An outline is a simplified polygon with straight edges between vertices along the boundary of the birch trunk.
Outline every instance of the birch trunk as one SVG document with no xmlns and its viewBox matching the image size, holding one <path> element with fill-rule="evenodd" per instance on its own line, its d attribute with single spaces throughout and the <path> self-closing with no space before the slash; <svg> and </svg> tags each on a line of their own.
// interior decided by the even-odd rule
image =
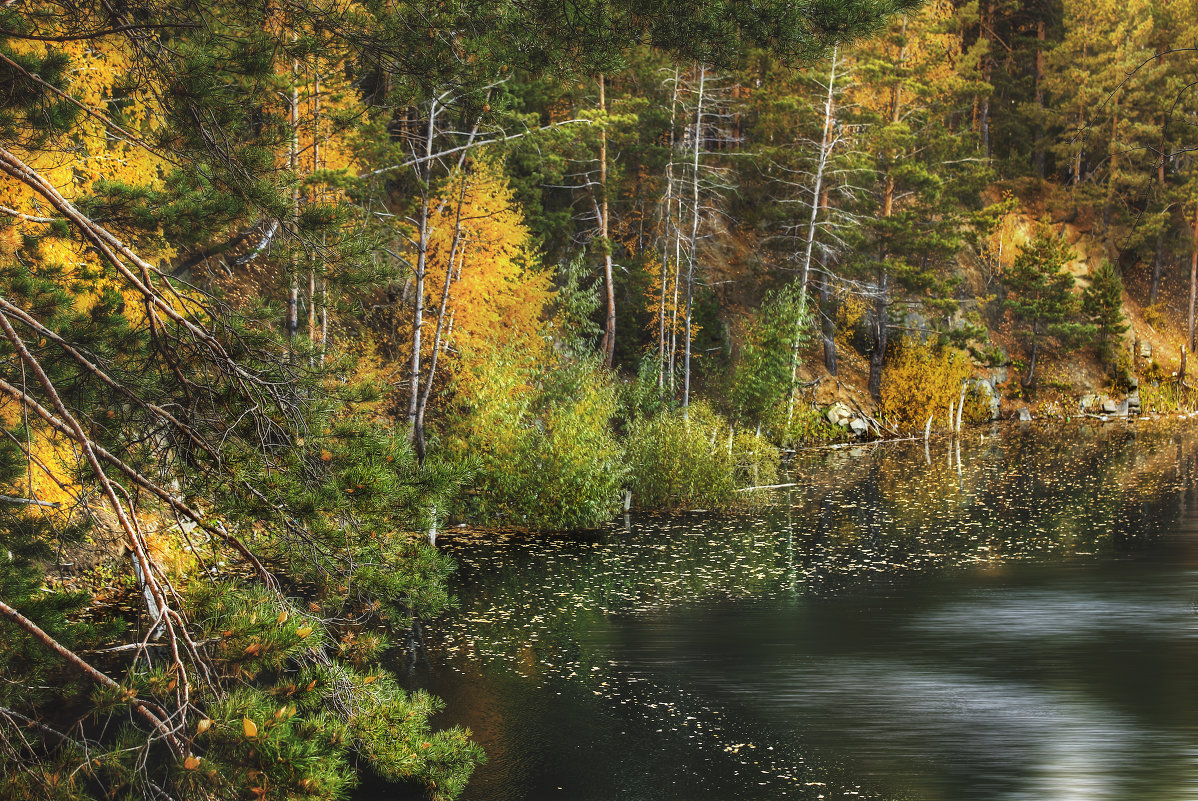
<svg viewBox="0 0 1198 801">
<path fill-rule="evenodd" d="M 658 363 L 658 389 L 664 391 L 666 366 L 666 314 L 670 235 L 671 231 L 676 228 L 673 218 L 673 197 L 674 179 L 673 174 L 675 139 L 675 119 L 679 87 L 679 70 L 675 66 L 673 90 L 671 101 L 669 143 L 669 160 L 666 166 L 667 192 L 664 206 L 665 222 L 662 248 L 661 281 L 659 312 Z"/>
<path fill-rule="evenodd" d="M 688 416 L 691 376 L 691 359 L 692 345 L 691 341 L 693 302 L 694 278 L 696 263 L 698 232 L 700 216 L 700 185 L 699 172 L 703 130 L 703 105 L 706 73 L 704 64 L 700 66 L 696 121 L 693 143 L 694 147 L 692 169 L 692 195 L 693 209 L 687 277 L 684 354 L 684 381 L 682 406 L 684 417 Z"/>
<path fill-rule="evenodd" d="M 293 60 L 292 69 L 292 83 L 290 95 L 289 121 L 291 129 L 288 160 L 293 182 L 298 180 L 299 122 L 298 74 L 299 70 L 298 60 Z M 290 260 L 291 271 L 288 304 L 288 313 L 287 330 L 289 342 L 289 360 L 295 361 L 295 341 L 298 331 L 298 300 L 299 290 L 298 273 L 299 267 L 294 252 Z M 292 208 L 292 225 L 298 229 L 300 198 L 298 183 L 294 183 L 291 194 Z M 298 236 L 298 230 L 293 231 L 293 235 Z"/>
<path fill-rule="evenodd" d="M 466 175 L 462 173 L 458 202 L 456 208 L 453 232 L 450 251 L 438 309 L 428 375 L 424 382 L 424 387 L 419 399 L 414 429 L 415 433 L 414 442 L 418 463 L 423 463 L 426 453 L 424 430 L 424 419 L 434 380 L 441 348 L 442 333 L 445 327 L 445 319 L 454 273 L 454 269 L 461 243 L 461 232 L 462 212 L 466 187 Z"/>
<path fill-rule="evenodd" d="M 425 139 L 425 160 L 419 169 L 422 183 L 422 193 L 418 226 L 417 251 L 417 261 L 414 278 L 415 282 L 412 347 L 410 370 L 410 392 L 408 414 L 409 438 L 414 441 L 417 436 L 416 426 L 421 384 L 421 340 L 424 306 L 424 287 L 429 239 L 431 190 L 431 163 L 438 101 L 434 99 L 430 103 L 428 124 Z"/>
<path fill-rule="evenodd" d="M 600 234 L 604 250 L 604 272 L 606 311 L 604 331 L 601 346 L 605 365 L 609 368 L 613 365 L 616 331 L 615 326 L 616 315 L 613 277 L 612 246 L 609 236 L 609 209 L 607 193 L 607 139 L 606 119 L 600 129 L 600 191 L 599 216 Z M 601 72 L 598 79 L 600 112 L 606 115 L 605 85 L 605 75 Z"/>
<path fill-rule="evenodd" d="M 788 397 L 787 410 L 787 423 L 792 419 L 795 400 L 795 388 L 802 337 L 802 329 L 806 317 L 807 303 L 807 288 L 814 249 L 825 176 L 828 164 L 835 142 L 832 136 L 835 104 L 835 84 L 838 55 L 838 47 L 834 47 L 831 57 L 827 89 L 825 98 L 823 128 L 812 191 L 811 208 L 807 228 L 805 247 L 800 274 L 800 310 L 793 337 L 791 359 L 791 390 Z"/>
</svg>

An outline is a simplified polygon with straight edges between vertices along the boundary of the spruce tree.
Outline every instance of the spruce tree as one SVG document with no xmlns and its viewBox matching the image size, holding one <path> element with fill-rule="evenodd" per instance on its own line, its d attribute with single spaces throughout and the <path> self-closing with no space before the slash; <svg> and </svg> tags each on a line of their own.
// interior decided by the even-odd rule
<svg viewBox="0 0 1198 801">
<path fill-rule="evenodd" d="M 1006 305 L 1014 314 L 1017 326 L 1015 334 L 1029 349 L 1027 369 L 1021 381 L 1024 388 L 1033 386 L 1039 357 L 1046 344 L 1084 341 L 1093 335 L 1093 328 L 1077 319 L 1080 306 L 1078 298 L 1074 292 L 1075 280 L 1064 266 L 1075 257 L 1074 251 L 1043 223 L 1024 247 L 1003 277 L 1008 291 Z"/>
<path fill-rule="evenodd" d="M 1124 315 L 1122 298 L 1123 288 L 1122 280 L 1116 268 L 1108 261 L 1104 260 L 1100 266 L 1091 272 L 1090 283 L 1083 292 L 1082 310 L 1095 330 L 1095 342 L 1101 359 L 1111 370 L 1116 370 L 1119 340 L 1129 327 Z"/>
</svg>

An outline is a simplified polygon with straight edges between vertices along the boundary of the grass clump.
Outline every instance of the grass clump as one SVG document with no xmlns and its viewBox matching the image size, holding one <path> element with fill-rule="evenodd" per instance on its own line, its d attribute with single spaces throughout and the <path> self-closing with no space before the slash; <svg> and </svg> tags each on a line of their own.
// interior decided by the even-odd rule
<svg viewBox="0 0 1198 801">
<path fill-rule="evenodd" d="M 766 439 L 749 432 L 735 433 L 726 421 L 703 402 L 692 404 L 687 415 L 680 410 L 667 411 L 637 422 L 629 432 L 626 447 L 630 471 L 629 484 L 635 505 L 644 508 L 727 508 L 754 502 L 756 493 L 742 492 L 745 488 L 776 483 L 779 464 L 779 453 Z"/>
</svg>

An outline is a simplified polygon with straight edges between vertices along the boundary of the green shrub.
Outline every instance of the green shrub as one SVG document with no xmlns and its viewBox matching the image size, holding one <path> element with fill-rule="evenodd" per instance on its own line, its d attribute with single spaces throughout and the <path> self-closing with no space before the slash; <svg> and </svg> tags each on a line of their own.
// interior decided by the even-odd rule
<svg viewBox="0 0 1198 801">
<path fill-rule="evenodd" d="M 609 424 L 616 410 L 616 391 L 609 378 L 591 362 L 561 364 L 527 373 L 531 369 L 511 354 L 491 361 L 473 377 L 472 386 L 478 392 L 471 405 L 451 426 L 450 448 L 457 457 L 472 461 L 475 481 L 456 513 L 476 523 L 514 525 L 540 530 L 566 530 L 592 527 L 609 519 L 619 511 L 626 468 L 623 451 Z"/>
<path fill-rule="evenodd" d="M 681 411 L 670 411 L 638 422 L 629 433 L 626 447 L 631 473 L 629 481 L 634 503 L 643 508 L 697 507 L 724 508 L 755 502 L 757 493 L 737 492 L 743 488 L 776 483 L 780 455 L 765 438 L 746 432 L 734 435 L 728 423 L 703 402 L 691 405 L 688 416 Z"/>
<path fill-rule="evenodd" d="M 668 391 L 658 386 L 659 375 L 656 354 L 648 354 L 640 360 L 636 377 L 630 381 L 620 385 L 618 394 L 619 410 L 618 416 L 623 425 L 630 426 L 643 419 L 655 416 L 674 406 L 675 402 L 669 395 Z"/>
<path fill-rule="evenodd" d="M 778 407 L 786 405 L 794 387 L 795 371 L 798 365 L 798 350 L 809 340 L 812 327 L 812 318 L 809 307 L 804 303 L 801 289 L 792 283 L 776 293 L 767 294 L 757 316 L 748 327 L 732 378 L 730 397 L 735 419 L 743 425 L 761 425 Z"/>
<path fill-rule="evenodd" d="M 778 420 L 768 426 L 776 442 L 783 447 L 797 447 L 827 444 L 848 440 L 852 437 L 848 429 L 837 426 L 829 422 L 823 411 L 807 402 L 797 402 L 788 421 L 784 406 L 774 415 Z"/>
</svg>

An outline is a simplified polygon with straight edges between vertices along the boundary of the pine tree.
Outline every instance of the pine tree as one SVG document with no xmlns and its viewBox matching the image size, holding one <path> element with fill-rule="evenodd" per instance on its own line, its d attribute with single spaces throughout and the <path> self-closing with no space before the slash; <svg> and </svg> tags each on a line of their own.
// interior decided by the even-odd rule
<svg viewBox="0 0 1198 801">
<path fill-rule="evenodd" d="M 1030 349 L 1027 371 L 1021 381 L 1024 387 L 1033 387 L 1039 356 L 1046 343 L 1056 343 L 1084 341 L 1093 335 L 1093 328 L 1076 320 L 1080 305 L 1074 290 L 1075 280 L 1064 266 L 1076 256 L 1071 248 L 1052 232 L 1046 224 L 1041 224 L 1031 241 L 1026 244 L 1003 277 L 1009 293 L 1005 304 L 1014 314 L 1017 323 L 1016 334 Z"/>
<path fill-rule="evenodd" d="M 892 24 L 882 42 L 861 49 L 857 55 L 860 86 L 853 94 L 866 129 L 862 143 L 877 177 L 868 200 L 869 222 L 862 227 L 854 258 L 845 268 L 869 283 L 871 343 L 869 388 L 874 398 L 880 397 L 882 370 L 888 350 L 891 307 L 897 293 L 908 292 L 920 297 L 934 324 L 943 329 L 956 308 L 953 262 L 964 241 L 964 216 L 988 176 L 987 164 L 976 157 L 976 135 L 965 124 L 964 112 L 977 92 L 988 90 L 977 78 L 977 63 L 963 51 L 963 36 L 950 4 L 936 2 Z"/>
<path fill-rule="evenodd" d="M 1153 149 L 1159 138 L 1158 111 L 1145 87 L 1149 72 L 1138 68 L 1152 61 L 1154 32 L 1151 4 L 1146 0 L 1090 2 L 1066 1 L 1064 5 L 1063 38 L 1047 55 L 1047 71 L 1044 86 L 1050 98 L 1047 111 L 1049 124 L 1060 133 L 1050 149 L 1072 192 L 1074 204 L 1100 209 L 1108 245 L 1113 248 L 1116 228 L 1131 221 L 1152 180 Z"/>
<path fill-rule="evenodd" d="M 1090 283 L 1083 292 L 1082 310 L 1095 330 L 1095 340 L 1101 360 L 1112 370 L 1117 369 L 1117 356 L 1120 337 L 1130 328 L 1123 313 L 1123 286 L 1121 277 L 1115 267 L 1105 259 L 1100 266 L 1091 272 Z"/>
</svg>

